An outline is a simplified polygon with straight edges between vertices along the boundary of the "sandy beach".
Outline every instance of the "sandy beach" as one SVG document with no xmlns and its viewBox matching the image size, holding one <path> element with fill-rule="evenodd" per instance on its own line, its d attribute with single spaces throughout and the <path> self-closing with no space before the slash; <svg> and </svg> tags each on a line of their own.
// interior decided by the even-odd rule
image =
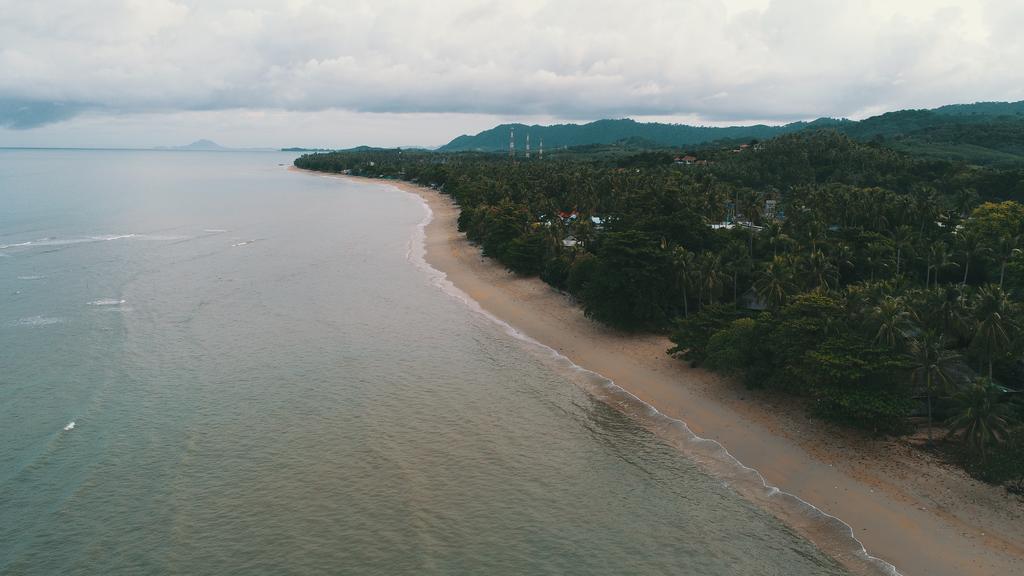
<svg viewBox="0 0 1024 576">
<path fill-rule="evenodd" d="M 399 182 L 387 183 L 422 197 L 434 214 L 426 230 L 426 260 L 487 311 L 532 338 L 560 352 L 576 364 L 603 375 L 665 415 L 683 421 L 699 436 L 718 441 L 742 463 L 759 471 L 769 483 L 846 522 L 871 555 L 892 564 L 905 575 L 1007 575 L 1024 573 L 1024 503 L 1003 490 L 972 479 L 959 469 L 941 463 L 912 445 L 913 439 L 881 440 L 864 436 L 809 417 L 798 407 L 778 396 L 774 398 L 669 357 L 665 352 L 672 344 L 663 336 L 618 333 L 588 319 L 570 298 L 535 278 L 520 278 L 486 257 L 457 230 L 458 207 L 447 196 L 430 189 Z M 819 536 L 799 523 L 786 522 L 813 541 Z"/>
</svg>

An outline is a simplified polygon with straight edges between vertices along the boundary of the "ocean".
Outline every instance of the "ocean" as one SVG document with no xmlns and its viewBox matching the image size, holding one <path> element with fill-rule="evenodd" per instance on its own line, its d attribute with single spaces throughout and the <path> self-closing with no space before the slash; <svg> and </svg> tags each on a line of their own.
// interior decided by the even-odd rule
<svg viewBox="0 0 1024 576">
<path fill-rule="evenodd" d="M 0 150 L 0 575 L 185 574 L 527 574 L 846 575 L 833 560 L 652 431 L 650 426 L 594 395 L 577 374 L 458 298 L 423 261 L 419 242 L 427 210 L 419 198 L 382 184 L 359 183 L 289 170 L 293 153 L 53 150 Z"/>
</svg>

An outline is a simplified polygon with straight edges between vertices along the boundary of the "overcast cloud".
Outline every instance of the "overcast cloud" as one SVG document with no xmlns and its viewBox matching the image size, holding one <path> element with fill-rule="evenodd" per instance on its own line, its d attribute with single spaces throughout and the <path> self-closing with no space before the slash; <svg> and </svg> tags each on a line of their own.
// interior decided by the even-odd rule
<svg viewBox="0 0 1024 576">
<path fill-rule="evenodd" d="M 887 110 L 983 100 L 1024 100 L 1024 2 L 1013 0 L 631 0 L 397 1 L 48 0 L 43 2 L 0 0 L 0 144 L 59 144 L 62 137 L 80 145 L 91 136 L 106 145 L 147 144 L 139 138 L 165 130 L 168 139 L 182 138 L 188 125 L 222 127 L 237 144 L 431 144 L 504 120 L 588 120 L 603 117 L 654 117 L 702 122 L 786 121 L 824 116 L 862 117 Z M 388 143 L 373 128 L 374 122 L 397 127 L 404 120 L 408 138 L 386 130 Z M 327 143 L 331 130 L 345 135 Z M 340 125 L 314 121 L 328 117 Z"/>
</svg>

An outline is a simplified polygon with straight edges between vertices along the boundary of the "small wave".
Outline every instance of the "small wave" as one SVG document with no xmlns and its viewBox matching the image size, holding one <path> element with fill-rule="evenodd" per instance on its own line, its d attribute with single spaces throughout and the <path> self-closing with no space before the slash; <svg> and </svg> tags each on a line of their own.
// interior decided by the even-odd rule
<svg viewBox="0 0 1024 576">
<path fill-rule="evenodd" d="M 95 306 L 117 306 L 126 303 L 126 300 L 120 299 L 104 298 L 88 302 L 88 305 Z"/>
<path fill-rule="evenodd" d="M 71 421 L 62 429 L 65 431 L 69 431 L 75 428 L 76 423 L 74 422 L 76 421 Z"/>
<path fill-rule="evenodd" d="M 39 315 L 30 317 L 22 318 L 16 321 L 13 325 L 20 326 L 44 326 L 62 323 L 65 319 L 58 317 L 47 317 Z"/>
<path fill-rule="evenodd" d="M 45 276 L 39 275 L 25 275 L 23 276 L 18 276 L 17 278 L 18 280 L 27 281 L 37 280 L 45 278 Z"/>
<path fill-rule="evenodd" d="M 239 247 L 248 245 L 253 243 L 257 241 L 258 240 L 245 240 L 247 241 L 243 241 L 236 243 L 232 244 L 232 247 Z"/>
<path fill-rule="evenodd" d="M 60 238 L 56 237 L 45 237 L 39 239 L 0 245 L 0 250 L 23 248 L 46 247 L 55 247 L 78 244 L 127 239 L 139 237 L 137 234 L 109 234 L 105 235 L 98 235 L 79 237 Z"/>
<path fill-rule="evenodd" d="M 223 229 L 204 229 L 203 231 L 206 233 L 216 234 L 229 232 L 229 230 Z"/>
<path fill-rule="evenodd" d="M 34 243 L 31 241 L 24 241 L 26 242 L 15 243 L 0 245 L 0 249 L 6 249 L 20 247 L 29 246 Z"/>
</svg>

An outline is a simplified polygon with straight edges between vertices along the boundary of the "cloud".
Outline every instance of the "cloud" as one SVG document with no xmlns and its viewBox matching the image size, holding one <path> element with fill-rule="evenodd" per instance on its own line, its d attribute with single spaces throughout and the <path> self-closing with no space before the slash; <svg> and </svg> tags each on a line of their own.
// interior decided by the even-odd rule
<svg viewBox="0 0 1024 576">
<path fill-rule="evenodd" d="M 0 127 L 4 127 L 19 130 L 29 129 L 69 119 L 81 112 L 85 108 L 73 104 L 53 102 L 7 99 L 0 98 Z"/>
<path fill-rule="evenodd" d="M 714 121 L 755 118 L 784 120 L 822 116 L 857 116 L 880 110 L 989 99 L 1024 99 L 1023 11 L 1016 0 L 863 0 L 633 0 L 486 1 L 452 0 L 429 2 L 390 0 L 334 2 L 314 0 L 269 1 L 73 0 L 33 3 L 0 1 L 0 127 L 31 128 L 91 110 L 126 113 L 251 109 L 310 111 L 333 109 L 375 113 L 455 113 L 547 116 L 576 119 L 616 116 L 687 115 Z"/>
</svg>

